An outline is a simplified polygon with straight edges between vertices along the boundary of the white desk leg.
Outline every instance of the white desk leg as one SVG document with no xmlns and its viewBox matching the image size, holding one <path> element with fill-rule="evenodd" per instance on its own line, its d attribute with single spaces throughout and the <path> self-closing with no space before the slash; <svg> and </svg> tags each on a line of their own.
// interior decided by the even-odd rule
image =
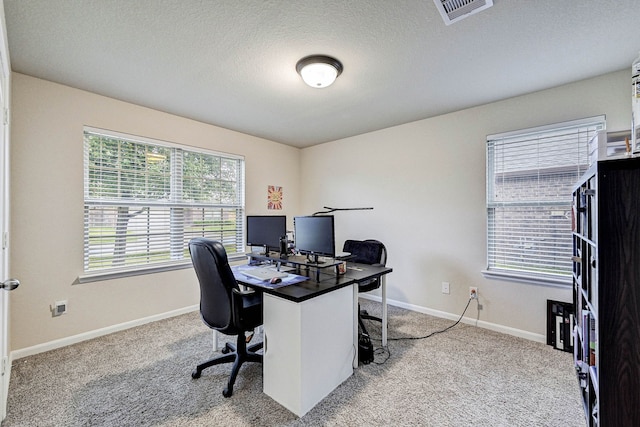
<svg viewBox="0 0 640 427">
<path fill-rule="evenodd" d="M 358 310 L 358 284 L 353 284 L 353 305 L 354 303 L 353 312 L 353 339 L 354 351 L 353 368 L 357 370 L 359 363 L 359 356 L 358 351 L 359 347 L 358 342 L 359 329 L 358 318 L 359 315 Z"/>
<path fill-rule="evenodd" d="M 387 347 L 387 323 L 388 319 L 387 315 L 386 292 L 386 275 L 381 275 L 382 291 L 382 346 Z"/>
<path fill-rule="evenodd" d="M 216 330 L 212 330 L 212 343 L 213 351 L 216 352 L 218 351 L 218 337 L 217 332 Z"/>
</svg>

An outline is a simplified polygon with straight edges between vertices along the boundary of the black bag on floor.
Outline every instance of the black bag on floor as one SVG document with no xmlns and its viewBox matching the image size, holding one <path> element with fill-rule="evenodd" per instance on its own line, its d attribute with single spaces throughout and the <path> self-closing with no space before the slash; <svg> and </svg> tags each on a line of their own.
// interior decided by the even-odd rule
<svg viewBox="0 0 640 427">
<path fill-rule="evenodd" d="M 359 336 L 359 347 L 358 351 L 359 357 L 359 362 L 362 364 L 368 364 L 374 360 L 373 346 L 368 335 L 361 333 Z"/>
</svg>

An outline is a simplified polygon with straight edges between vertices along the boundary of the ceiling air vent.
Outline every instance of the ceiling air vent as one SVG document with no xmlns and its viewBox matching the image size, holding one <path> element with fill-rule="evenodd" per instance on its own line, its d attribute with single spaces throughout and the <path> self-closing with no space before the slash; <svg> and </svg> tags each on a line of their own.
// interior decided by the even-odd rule
<svg viewBox="0 0 640 427">
<path fill-rule="evenodd" d="M 446 25 L 449 25 L 492 6 L 493 4 L 493 0 L 433 0 L 440 13 Z"/>
</svg>

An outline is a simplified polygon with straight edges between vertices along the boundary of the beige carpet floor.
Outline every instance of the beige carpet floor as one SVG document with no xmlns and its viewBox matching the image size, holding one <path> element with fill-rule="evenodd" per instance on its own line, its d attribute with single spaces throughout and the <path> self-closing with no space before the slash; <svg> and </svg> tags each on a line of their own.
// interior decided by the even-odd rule
<svg viewBox="0 0 640 427">
<path fill-rule="evenodd" d="M 210 368 L 196 381 L 190 375 L 195 365 L 211 356 L 211 334 L 195 312 L 14 361 L 8 399 L 8 415 L 2 426 L 392 426 L 543 426 L 584 427 L 585 423 L 571 354 L 556 350 L 546 345 L 460 323 L 444 333 L 420 340 L 391 340 L 388 353 L 378 352 L 375 363 L 359 367 L 353 375 L 303 417 L 299 418 L 262 393 L 261 364 L 247 364 L 241 369 L 232 398 L 223 398 L 222 391 L 229 373 L 229 364 Z M 389 337 L 423 336 L 451 325 L 450 321 L 389 306 Z M 360 303 L 373 314 L 379 313 L 379 303 L 364 300 Z M 369 322 L 371 335 L 380 335 L 379 323 Z"/>
</svg>

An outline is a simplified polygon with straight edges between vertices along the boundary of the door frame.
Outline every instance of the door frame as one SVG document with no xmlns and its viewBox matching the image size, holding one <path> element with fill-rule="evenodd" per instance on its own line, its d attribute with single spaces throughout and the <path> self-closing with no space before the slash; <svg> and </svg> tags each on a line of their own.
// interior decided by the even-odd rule
<svg viewBox="0 0 640 427">
<path fill-rule="evenodd" d="M 10 93 L 10 81 L 11 75 L 4 8 L 4 1 L 0 0 L 0 128 L 0 246 L 1 250 L 0 261 L 0 282 L 9 278 L 9 218 L 10 214 L 9 203 L 9 143 L 10 133 L 9 129 Z M 9 343 L 8 339 L 9 321 L 9 297 L 8 292 L 0 290 L 0 421 L 6 417 L 7 396 L 11 372 L 11 360 L 9 356 Z"/>
</svg>

